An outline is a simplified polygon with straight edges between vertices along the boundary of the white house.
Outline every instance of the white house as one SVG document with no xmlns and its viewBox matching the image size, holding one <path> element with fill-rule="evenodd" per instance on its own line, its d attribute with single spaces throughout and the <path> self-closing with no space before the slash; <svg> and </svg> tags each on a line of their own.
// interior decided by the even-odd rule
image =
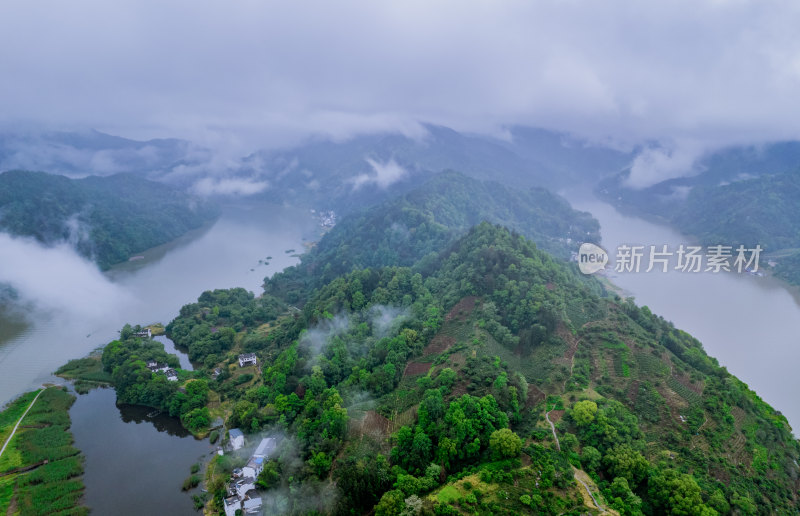
<svg viewBox="0 0 800 516">
<path fill-rule="evenodd" d="M 257 491 L 252 491 L 247 494 L 248 498 L 242 502 L 242 505 L 244 514 L 260 514 L 262 505 L 262 499 L 258 495 Z"/>
<path fill-rule="evenodd" d="M 147 362 L 148 369 L 152 372 L 165 372 L 170 369 L 169 365 L 165 363 L 160 363 L 154 360 L 151 360 Z"/>
<path fill-rule="evenodd" d="M 224 499 L 224 507 L 226 516 L 236 516 L 236 511 L 241 509 L 241 503 L 238 497 L 232 496 Z"/>
<path fill-rule="evenodd" d="M 242 468 L 244 477 L 251 476 L 256 479 L 263 469 L 264 465 L 271 457 L 274 453 L 277 447 L 277 440 L 274 438 L 263 438 L 250 458 L 246 466 Z"/>
<path fill-rule="evenodd" d="M 249 460 L 247 464 L 242 468 L 244 477 L 250 477 L 257 478 L 263 469 L 264 464 L 266 460 L 264 457 L 258 456 L 252 456 Z"/>
<path fill-rule="evenodd" d="M 236 492 L 240 499 L 244 499 L 246 494 L 250 491 L 255 490 L 255 478 L 251 477 L 245 477 L 236 481 L 235 486 Z"/>
<path fill-rule="evenodd" d="M 133 333 L 133 336 L 143 338 L 152 338 L 152 333 L 150 328 L 145 328 L 144 330 L 137 332 Z"/>
<path fill-rule="evenodd" d="M 229 439 L 231 447 L 234 451 L 240 449 L 244 446 L 244 436 L 241 430 L 237 428 L 229 430 Z"/>
<path fill-rule="evenodd" d="M 240 354 L 238 357 L 240 367 L 244 367 L 248 365 L 256 365 L 257 361 L 257 357 L 256 357 L 255 353 L 247 353 L 245 354 Z"/>
<path fill-rule="evenodd" d="M 274 438 L 263 438 L 254 452 L 253 456 L 260 456 L 269 459 L 274 452 L 277 446 L 277 440 Z"/>
<path fill-rule="evenodd" d="M 170 368 L 165 371 L 165 373 L 168 381 L 178 381 L 178 377 L 176 371 Z"/>
</svg>

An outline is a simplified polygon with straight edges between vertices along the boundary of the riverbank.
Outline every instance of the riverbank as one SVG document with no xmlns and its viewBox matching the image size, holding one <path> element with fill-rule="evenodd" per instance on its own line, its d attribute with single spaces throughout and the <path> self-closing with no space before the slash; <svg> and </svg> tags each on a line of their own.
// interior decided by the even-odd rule
<svg viewBox="0 0 800 516">
<path fill-rule="evenodd" d="M 62 387 L 49 387 L 42 390 L 27 393 L 11 403 L 0 414 L 0 438 L 9 440 L 0 457 L 0 514 L 47 515 L 53 514 L 78 515 L 88 515 L 88 508 L 81 505 L 84 489 L 83 478 L 84 458 L 74 445 L 69 411 L 76 399 Z"/>
<path fill-rule="evenodd" d="M 758 277 L 747 274 L 729 273 L 694 273 L 671 270 L 662 273 L 659 267 L 649 273 L 642 272 L 647 268 L 646 262 L 639 273 L 612 273 L 603 281 L 610 281 L 640 305 L 644 305 L 698 339 L 706 352 L 758 393 L 764 400 L 784 414 L 794 429 L 800 428 L 800 410 L 793 393 L 800 390 L 800 378 L 796 374 L 796 364 L 800 363 L 800 300 L 797 289 L 774 277 Z M 574 207 L 591 213 L 600 223 L 602 244 L 612 260 L 619 245 L 668 245 L 668 249 L 677 249 L 680 244 L 692 244 L 692 239 L 669 226 L 622 214 L 611 205 L 591 197 L 582 196 L 579 192 L 567 197 Z"/>
</svg>

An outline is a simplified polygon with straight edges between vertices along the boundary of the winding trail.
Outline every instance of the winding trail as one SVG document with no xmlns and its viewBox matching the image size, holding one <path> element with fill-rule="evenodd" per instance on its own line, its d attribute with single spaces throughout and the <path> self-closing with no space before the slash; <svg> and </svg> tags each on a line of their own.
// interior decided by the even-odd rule
<svg viewBox="0 0 800 516">
<path fill-rule="evenodd" d="M 588 494 L 591 498 L 596 507 L 602 512 L 606 512 L 608 510 L 600 504 L 592 492 L 590 488 L 586 482 L 582 479 L 579 473 L 583 473 L 585 476 L 585 473 L 578 469 L 573 467 L 575 471 L 575 479 L 582 484 L 584 488 Z M 561 452 L 560 443 L 553 423 L 549 417 L 549 410 L 545 414 L 546 419 L 551 428 L 552 433 L 555 440 L 556 446 L 558 451 Z"/>
<path fill-rule="evenodd" d="M 10 442 L 14 436 L 18 428 L 23 420 L 39 397 L 46 389 L 43 388 L 34 398 L 26 410 L 17 422 L 14 428 L 0 451 L 0 458 Z"/>
<path fill-rule="evenodd" d="M 559 452 L 561 451 L 560 444 L 559 440 L 556 433 L 554 425 L 550 419 L 549 416 L 549 412 L 551 411 L 547 411 L 545 415 L 546 419 L 549 424 L 556 443 L 557 449 Z"/>
<path fill-rule="evenodd" d="M 588 493 L 596 507 L 602 512 L 605 512 L 606 510 L 598 501 L 595 497 L 587 483 L 583 480 L 579 474 L 580 470 L 575 469 L 575 479 L 582 484 L 586 491 Z M 584 474 L 586 473 L 580 472 Z"/>
</svg>

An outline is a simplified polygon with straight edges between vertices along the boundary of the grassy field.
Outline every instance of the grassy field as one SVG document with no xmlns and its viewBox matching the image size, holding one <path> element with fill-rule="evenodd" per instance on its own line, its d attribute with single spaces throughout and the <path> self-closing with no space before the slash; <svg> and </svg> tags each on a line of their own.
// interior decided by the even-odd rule
<svg viewBox="0 0 800 516">
<path fill-rule="evenodd" d="M 74 401 L 74 397 L 61 388 L 48 388 L 42 394 L 22 421 L 20 426 L 0 460 L 0 514 L 12 513 L 23 516 L 66 515 L 88 515 L 88 509 L 79 505 L 84 488 L 81 478 L 83 471 L 83 459 L 78 449 L 73 447 L 73 438 L 69 430 L 70 426 L 69 409 Z M 0 416 L 0 421 L 12 428 L 29 403 L 35 393 L 29 393 L 12 403 Z"/>
<path fill-rule="evenodd" d="M 71 360 L 56 371 L 56 375 L 66 379 L 73 380 L 75 389 L 78 393 L 83 394 L 87 392 L 93 388 L 111 384 L 112 379 L 110 374 L 103 370 L 100 354 L 93 354 L 87 357 Z"/>
</svg>

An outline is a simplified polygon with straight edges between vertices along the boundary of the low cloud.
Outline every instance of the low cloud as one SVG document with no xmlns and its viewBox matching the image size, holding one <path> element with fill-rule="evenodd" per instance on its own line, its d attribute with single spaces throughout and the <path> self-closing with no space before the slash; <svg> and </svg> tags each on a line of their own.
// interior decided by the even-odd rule
<svg viewBox="0 0 800 516">
<path fill-rule="evenodd" d="M 408 172 L 393 159 L 391 159 L 384 163 L 382 163 L 370 158 L 365 158 L 365 160 L 372 168 L 372 172 L 358 175 L 351 180 L 353 184 L 353 189 L 357 190 L 364 186 L 372 184 L 376 185 L 379 189 L 384 189 L 401 180 L 408 175 Z"/>
<path fill-rule="evenodd" d="M 675 145 L 649 148 L 642 151 L 635 157 L 630 170 L 630 174 L 624 185 L 633 189 L 642 189 L 669 179 L 694 175 L 702 171 L 696 162 L 709 150 L 702 145 L 691 142 L 683 142 Z"/>
<path fill-rule="evenodd" d="M 332 337 L 345 333 L 348 329 L 350 325 L 350 321 L 349 317 L 342 315 L 338 315 L 332 318 L 320 321 L 317 325 L 303 332 L 299 340 L 299 344 L 307 348 L 310 352 L 312 356 L 312 364 L 316 362 L 316 358 L 324 351 Z"/>
<path fill-rule="evenodd" d="M 196 182 L 192 188 L 193 192 L 202 196 L 222 195 L 245 196 L 253 195 L 261 192 L 267 189 L 270 185 L 267 181 L 250 178 L 220 178 L 206 177 Z"/>
<path fill-rule="evenodd" d="M 409 309 L 383 305 L 376 305 L 371 308 L 373 334 L 378 338 L 382 338 L 396 331 L 399 324 L 410 315 Z"/>
<path fill-rule="evenodd" d="M 14 291 L 20 304 L 47 311 L 56 311 L 82 318 L 98 318 L 109 312 L 109 308 L 125 301 L 128 295 L 99 271 L 96 265 L 79 256 L 67 242 L 50 247 L 46 247 L 32 239 L 13 237 L 5 233 L 0 233 L 0 285 L 6 284 Z"/>
</svg>

